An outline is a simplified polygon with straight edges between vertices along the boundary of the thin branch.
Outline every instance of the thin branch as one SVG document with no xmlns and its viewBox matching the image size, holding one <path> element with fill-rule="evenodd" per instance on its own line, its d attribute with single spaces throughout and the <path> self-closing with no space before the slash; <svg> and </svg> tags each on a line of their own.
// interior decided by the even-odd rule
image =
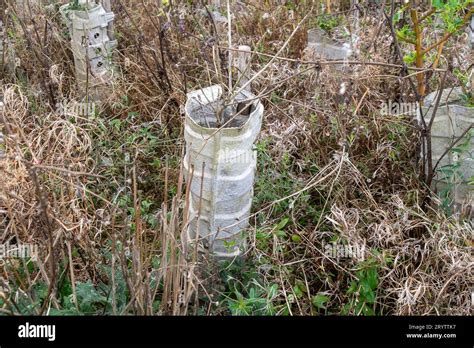
<svg viewBox="0 0 474 348">
<path fill-rule="evenodd" d="M 227 0 L 227 10 L 228 30 L 228 47 L 231 48 L 232 46 L 232 27 L 230 5 L 230 0 Z M 228 85 L 229 91 L 232 91 L 232 51 L 229 51 L 228 56 Z"/>
</svg>

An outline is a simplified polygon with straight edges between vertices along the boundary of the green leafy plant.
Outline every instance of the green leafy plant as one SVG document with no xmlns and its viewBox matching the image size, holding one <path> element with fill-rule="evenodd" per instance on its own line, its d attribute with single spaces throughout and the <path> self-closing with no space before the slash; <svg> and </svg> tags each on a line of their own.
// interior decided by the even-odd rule
<svg viewBox="0 0 474 348">
<path fill-rule="evenodd" d="M 369 258 L 368 260 L 360 263 L 359 269 L 356 273 L 356 280 L 351 281 L 348 290 L 346 292 L 349 298 L 349 302 L 345 304 L 342 310 L 342 314 L 367 315 L 375 315 L 375 306 L 377 294 L 377 289 L 379 282 L 378 272 L 379 266 L 374 258 Z"/>
<path fill-rule="evenodd" d="M 226 284 L 226 290 L 222 293 L 220 302 L 224 304 L 231 315 L 275 315 L 280 310 L 282 310 L 282 306 L 274 303 L 278 296 L 278 284 L 263 284 L 254 264 L 240 260 L 235 260 L 231 262 L 224 262 L 221 268 L 220 273 L 222 281 Z"/>
<path fill-rule="evenodd" d="M 252 287 L 251 286 L 246 295 L 243 294 L 236 289 L 234 291 L 235 299 L 227 299 L 228 307 L 232 315 L 276 315 L 276 309 L 273 305 L 272 300 L 276 297 L 278 290 L 277 284 L 272 284 L 267 288 L 263 287 L 257 283 L 254 283 Z"/>
</svg>

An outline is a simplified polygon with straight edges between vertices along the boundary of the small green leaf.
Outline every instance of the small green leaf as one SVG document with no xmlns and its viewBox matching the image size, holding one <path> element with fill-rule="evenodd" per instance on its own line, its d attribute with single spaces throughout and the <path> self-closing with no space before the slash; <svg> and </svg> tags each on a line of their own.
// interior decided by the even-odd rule
<svg viewBox="0 0 474 348">
<path fill-rule="evenodd" d="M 376 268 L 371 268 L 367 270 L 367 277 L 368 283 L 371 289 L 376 289 L 378 284 L 378 276 Z"/>
<path fill-rule="evenodd" d="M 355 281 L 351 281 L 350 285 L 347 291 L 349 293 L 347 294 L 352 294 L 356 292 L 357 290 L 357 283 Z"/>
<path fill-rule="evenodd" d="M 296 298 L 299 298 L 303 296 L 303 292 L 299 287 L 298 285 L 295 285 L 293 289 L 293 292 Z"/>
<path fill-rule="evenodd" d="M 296 234 L 293 234 L 291 237 L 292 241 L 296 243 L 300 243 L 302 240 L 300 236 Z"/>
<path fill-rule="evenodd" d="M 277 230 L 282 230 L 287 224 L 289 220 L 289 218 L 285 218 L 283 219 L 279 222 L 275 228 Z"/>
<path fill-rule="evenodd" d="M 329 297 L 325 295 L 321 294 L 317 294 L 319 295 L 313 296 L 312 300 L 312 304 L 317 308 L 322 309 L 326 309 L 326 304 L 329 300 Z"/>
</svg>

